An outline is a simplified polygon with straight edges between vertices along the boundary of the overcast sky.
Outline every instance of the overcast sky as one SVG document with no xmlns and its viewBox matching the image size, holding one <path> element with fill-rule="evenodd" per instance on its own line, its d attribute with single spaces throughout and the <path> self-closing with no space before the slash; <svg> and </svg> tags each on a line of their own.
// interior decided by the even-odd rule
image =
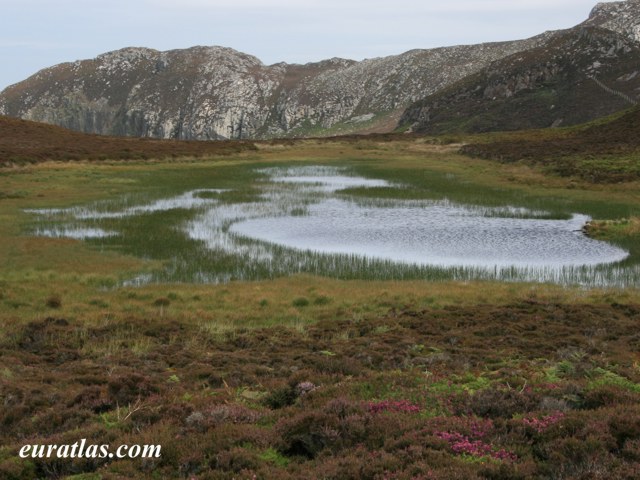
<svg viewBox="0 0 640 480">
<path fill-rule="evenodd" d="M 33 74 L 40 69 L 63 62 L 94 57 L 98 54 L 128 46 L 141 46 L 165 50 L 201 45 L 221 45 L 254 55 L 267 64 L 279 62 L 304 63 L 334 57 L 361 59 L 397 54 L 411 49 L 526 38 L 547 30 L 571 27 L 585 19 L 596 2 L 590 0 L 244 0 L 0 0 L 0 90 Z"/>
</svg>

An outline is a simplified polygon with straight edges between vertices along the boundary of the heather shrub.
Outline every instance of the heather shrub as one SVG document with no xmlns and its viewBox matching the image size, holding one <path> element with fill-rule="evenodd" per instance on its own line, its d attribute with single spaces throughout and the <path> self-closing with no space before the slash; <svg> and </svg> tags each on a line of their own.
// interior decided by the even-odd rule
<svg viewBox="0 0 640 480">
<path fill-rule="evenodd" d="M 288 456 L 299 456 L 306 457 L 310 459 L 315 457 L 323 450 L 335 442 L 339 434 L 336 423 L 336 417 L 331 417 L 319 412 L 304 412 L 295 415 L 289 418 L 283 418 L 276 424 L 275 428 L 277 435 L 280 439 L 278 443 L 278 450 Z"/>
<path fill-rule="evenodd" d="M 590 410 L 622 404 L 627 405 L 637 404 L 640 400 L 638 393 L 630 391 L 620 386 L 603 384 L 595 387 L 585 392 L 582 404 L 582 408 Z"/>
<path fill-rule="evenodd" d="M 384 419 L 378 423 L 373 422 L 371 416 L 363 410 L 360 404 L 343 398 L 338 398 L 329 402 L 322 408 L 317 408 L 310 411 L 306 410 L 289 417 L 281 418 L 275 426 L 275 431 L 280 440 L 277 448 L 286 455 L 301 456 L 309 458 L 314 458 L 322 451 L 326 449 L 336 452 L 364 443 L 382 445 L 386 436 L 397 432 L 397 423 L 388 428 Z"/>
<path fill-rule="evenodd" d="M 540 402 L 538 395 L 532 392 L 531 393 L 523 392 L 512 389 L 500 389 L 492 387 L 484 390 L 481 390 L 470 396 L 467 404 L 470 411 L 474 414 L 480 417 L 499 418 L 509 418 L 516 414 L 534 410 Z"/>
<path fill-rule="evenodd" d="M 28 418 L 31 410 L 25 405 L 20 404 L 18 405 L 8 405 L 0 410 L 0 425 L 6 434 L 10 431 L 20 428 L 21 424 Z"/>
<path fill-rule="evenodd" d="M 298 395 L 294 387 L 289 386 L 291 385 L 285 385 L 285 386 L 274 389 L 263 399 L 263 403 L 271 409 L 280 409 L 292 405 L 297 400 Z"/>
<path fill-rule="evenodd" d="M 68 408 L 76 407 L 93 411 L 95 413 L 101 413 L 110 409 L 112 405 L 106 398 L 106 392 L 104 387 L 94 385 L 82 389 L 67 405 Z"/>
<path fill-rule="evenodd" d="M 640 439 L 630 439 L 624 442 L 624 446 L 621 452 L 622 457 L 627 460 L 634 462 L 640 462 Z"/>
<path fill-rule="evenodd" d="M 363 367 L 360 361 L 351 357 L 341 357 L 339 358 L 335 356 L 322 355 L 311 360 L 311 364 L 316 371 L 328 374 L 338 374 L 346 376 L 357 376 L 363 373 Z"/>
<path fill-rule="evenodd" d="M 11 457 L 4 459 L 0 459 L 0 478 L 8 480 L 25 480 L 36 479 L 36 468 L 33 462 L 29 460 L 16 457 Z"/>
<path fill-rule="evenodd" d="M 367 408 L 370 413 L 375 414 L 386 412 L 418 413 L 422 410 L 418 405 L 413 404 L 406 400 L 399 400 L 395 401 L 391 400 L 385 400 L 378 402 L 368 402 Z"/>
<path fill-rule="evenodd" d="M 609 427 L 611 434 L 616 440 L 618 448 L 622 448 L 627 441 L 640 439 L 640 416 L 637 408 L 635 409 L 628 409 L 618 408 L 609 420 Z"/>
<path fill-rule="evenodd" d="M 234 448 L 217 453 L 211 462 L 211 467 L 217 469 L 237 473 L 247 469 L 254 469 L 258 467 L 261 462 L 256 453 L 244 448 L 238 447 L 234 447 Z"/>
<path fill-rule="evenodd" d="M 384 479 L 406 478 L 408 477 L 399 477 L 398 474 L 402 467 L 400 459 L 382 450 L 370 450 L 362 446 L 357 446 L 342 453 L 330 456 L 322 456 L 315 461 L 316 467 L 316 478 L 339 480 Z"/>
<path fill-rule="evenodd" d="M 562 398 L 558 398 L 549 396 L 546 396 L 541 399 L 539 404 L 536 409 L 545 412 L 555 412 L 559 411 L 561 412 L 565 412 L 571 409 L 569 404 L 566 399 Z"/>
<path fill-rule="evenodd" d="M 134 403 L 139 398 L 143 398 L 158 392 L 158 388 L 152 384 L 148 377 L 135 373 L 128 373 L 116 376 L 110 379 L 107 387 L 110 400 L 114 403 L 124 406 L 130 403 Z"/>
<path fill-rule="evenodd" d="M 560 469 L 569 466 L 579 466 L 591 462 L 602 461 L 608 457 L 608 451 L 606 444 L 596 437 L 591 436 L 586 438 L 566 437 L 556 439 L 549 444 L 549 455 L 547 463 L 552 468 Z"/>
<path fill-rule="evenodd" d="M 525 467 L 508 462 L 493 462 L 489 461 L 482 464 L 478 472 L 478 473 L 481 478 L 493 480 L 524 480 L 532 478 L 535 469 L 535 465 L 531 464 L 525 466 Z"/>
<path fill-rule="evenodd" d="M 343 419 L 351 415 L 360 414 L 365 413 L 360 403 L 344 397 L 338 397 L 328 401 L 321 409 L 324 412 L 330 415 L 338 417 L 339 419 Z"/>
<path fill-rule="evenodd" d="M 526 427 L 539 433 L 543 433 L 553 425 L 561 421 L 565 417 L 564 413 L 560 412 L 556 412 L 550 415 L 538 417 L 532 416 L 523 417 L 522 422 Z"/>
<path fill-rule="evenodd" d="M 317 476 L 316 478 L 320 478 L 328 480 L 356 480 L 362 478 L 363 459 L 355 451 L 342 455 L 323 456 L 315 461 L 314 472 Z"/>
<path fill-rule="evenodd" d="M 311 382 L 307 381 L 305 381 L 297 383 L 294 389 L 296 395 L 300 397 L 304 396 L 312 392 L 317 389 L 317 386 Z"/>
<path fill-rule="evenodd" d="M 220 404 L 211 407 L 207 413 L 207 417 L 209 417 L 214 424 L 229 423 L 240 424 L 247 423 L 256 423 L 262 416 L 260 412 L 251 409 L 239 404 Z"/>
</svg>

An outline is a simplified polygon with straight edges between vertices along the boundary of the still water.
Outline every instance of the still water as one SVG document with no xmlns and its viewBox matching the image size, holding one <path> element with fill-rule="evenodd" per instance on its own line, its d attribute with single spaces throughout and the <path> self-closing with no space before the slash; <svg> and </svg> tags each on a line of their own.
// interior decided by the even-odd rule
<svg viewBox="0 0 640 480">
<path fill-rule="evenodd" d="M 490 267 L 545 267 L 560 268 L 564 266 L 592 265 L 621 261 L 628 253 L 612 245 L 586 237 L 580 230 L 590 218 L 576 213 L 570 220 L 547 220 L 534 217 L 542 212 L 528 212 L 523 209 L 513 209 L 514 217 L 505 217 L 505 209 L 482 209 L 452 204 L 445 201 L 436 202 L 396 201 L 389 205 L 366 205 L 329 195 L 308 207 L 304 215 L 269 216 L 236 222 L 231 227 L 231 232 L 244 236 L 293 248 L 328 253 L 354 254 L 422 265 Z M 306 186 L 307 193 L 318 192 L 329 194 L 350 187 L 364 187 L 387 186 L 383 181 L 341 176 L 337 171 L 332 177 L 326 169 L 313 176 L 313 169 L 288 170 L 288 175 L 275 174 L 272 181 Z M 528 213 L 534 218 L 520 218 Z"/>
</svg>

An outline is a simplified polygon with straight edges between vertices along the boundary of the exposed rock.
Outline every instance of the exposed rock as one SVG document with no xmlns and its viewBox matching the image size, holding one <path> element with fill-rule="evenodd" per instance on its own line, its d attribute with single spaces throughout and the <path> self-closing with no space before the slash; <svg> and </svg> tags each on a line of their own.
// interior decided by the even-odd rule
<svg viewBox="0 0 640 480">
<path fill-rule="evenodd" d="M 627 0 L 618 2 L 598 3 L 591 12 L 589 18 L 583 25 L 588 26 L 596 26 L 618 32 L 626 35 L 633 40 L 640 42 L 640 0 Z"/>
</svg>

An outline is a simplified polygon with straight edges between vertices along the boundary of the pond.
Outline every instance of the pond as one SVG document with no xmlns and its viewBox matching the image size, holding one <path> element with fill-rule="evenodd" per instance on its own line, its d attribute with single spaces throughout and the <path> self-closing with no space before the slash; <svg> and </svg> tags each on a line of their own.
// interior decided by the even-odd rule
<svg viewBox="0 0 640 480">
<path fill-rule="evenodd" d="M 293 248 L 328 253 L 354 254 L 400 262 L 439 266 L 493 267 L 543 267 L 560 269 L 565 266 L 594 265 L 622 261 L 629 253 L 612 245 L 586 237 L 581 230 L 590 217 L 574 214 L 570 220 L 549 220 L 534 218 L 516 218 L 528 215 L 532 217 L 545 213 L 512 208 L 513 217 L 506 217 L 505 209 L 475 208 L 452 204 L 445 201 L 396 201 L 392 205 L 374 204 L 368 206 L 352 201 L 329 197 L 309 206 L 304 215 L 269 216 L 236 222 L 231 227 L 231 232 L 252 238 Z M 306 186 L 306 193 L 316 192 L 333 193 L 348 187 L 387 186 L 386 182 L 340 176 L 314 175 L 308 170 L 305 175 L 296 175 L 294 170 L 291 175 L 274 176 L 273 181 Z"/>
<path fill-rule="evenodd" d="M 226 189 L 204 188 L 153 201 L 131 198 L 69 209 L 33 210 L 41 219 L 32 232 L 37 235 L 72 237 L 105 246 L 113 245 L 139 255 L 167 260 L 167 268 L 162 272 L 143 276 L 134 281 L 183 281 L 216 282 L 238 279 L 253 279 L 302 272 L 346 278 L 397 279 L 485 279 L 553 282 L 571 284 L 624 286 L 638 283 L 638 266 L 624 267 L 618 264 L 628 257 L 628 252 L 614 245 L 588 238 L 581 230 L 590 217 L 575 212 L 564 219 L 552 218 L 549 212 L 507 205 L 492 207 L 459 204 L 446 200 L 399 200 L 350 196 L 347 189 L 404 188 L 386 181 L 355 176 L 347 168 L 314 166 L 260 169 L 260 194 L 251 201 L 225 201 Z"/>
</svg>

